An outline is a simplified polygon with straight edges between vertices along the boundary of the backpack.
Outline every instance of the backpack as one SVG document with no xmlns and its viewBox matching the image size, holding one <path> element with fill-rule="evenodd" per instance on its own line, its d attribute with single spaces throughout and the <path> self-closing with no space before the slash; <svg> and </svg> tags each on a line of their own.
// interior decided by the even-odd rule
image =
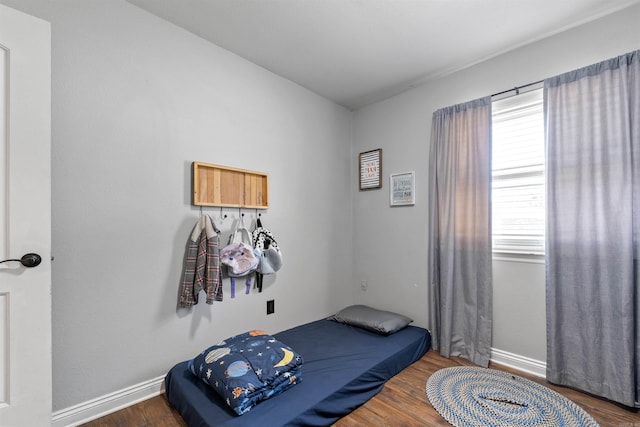
<svg viewBox="0 0 640 427">
<path fill-rule="evenodd" d="M 227 273 L 231 280 L 231 298 L 235 298 L 235 278 L 240 277 L 247 276 L 246 294 L 250 294 L 251 284 L 251 274 L 256 271 L 260 260 L 253 247 L 251 235 L 241 219 L 239 224 L 229 238 L 229 244 L 220 250 L 220 260 L 222 264 L 226 266 Z"/>
<path fill-rule="evenodd" d="M 257 269 L 256 284 L 260 293 L 262 290 L 263 275 L 269 274 L 273 274 L 279 270 L 282 266 L 282 253 L 271 231 L 262 226 L 261 220 L 257 218 L 256 227 L 252 234 L 256 256 L 260 259 Z"/>
</svg>

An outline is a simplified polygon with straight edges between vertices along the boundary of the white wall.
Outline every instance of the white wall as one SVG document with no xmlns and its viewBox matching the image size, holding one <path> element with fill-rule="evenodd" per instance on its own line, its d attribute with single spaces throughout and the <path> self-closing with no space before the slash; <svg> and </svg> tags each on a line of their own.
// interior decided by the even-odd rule
<svg viewBox="0 0 640 427">
<path fill-rule="evenodd" d="M 52 22 L 53 160 L 53 332 L 54 412 L 165 374 L 173 364 L 196 355 L 203 348 L 227 336 L 255 327 L 274 332 L 333 313 L 351 300 L 351 179 L 353 166 L 351 150 L 351 112 L 121 0 L 67 1 L 29 0 L 1 0 L 8 5 Z M 193 160 L 267 172 L 270 177 L 270 207 L 262 216 L 264 224 L 274 232 L 284 253 L 284 268 L 274 277 L 266 277 L 264 292 L 244 295 L 242 278 L 237 298 L 229 299 L 229 283 L 225 280 L 225 301 L 209 306 L 202 301 L 192 310 L 176 309 L 184 247 L 200 210 L 190 205 L 190 165 Z M 275 299 L 276 313 L 266 317 L 266 299 Z M 224 231 L 230 230 L 231 218 L 220 224 Z M 223 212 L 237 219 L 238 211 L 231 209 Z M 219 218 L 219 209 L 204 209 Z"/>
<path fill-rule="evenodd" d="M 400 310 L 413 316 L 417 325 L 428 326 L 427 243 L 428 193 L 427 188 L 431 117 L 435 110 L 543 79 L 640 48 L 640 4 L 625 10 L 505 54 L 416 88 L 382 102 L 358 110 L 354 115 L 354 154 L 376 148 L 383 148 L 383 189 L 354 193 L 354 267 L 353 290 L 356 301 L 384 308 Z M 544 283 L 544 264 L 519 263 L 494 261 L 494 307 L 493 348 L 544 362 L 546 358 Z M 416 170 L 417 201 L 414 207 L 389 207 L 388 174 Z M 360 289 L 361 279 L 368 279 L 369 287 L 366 292 Z"/>
</svg>

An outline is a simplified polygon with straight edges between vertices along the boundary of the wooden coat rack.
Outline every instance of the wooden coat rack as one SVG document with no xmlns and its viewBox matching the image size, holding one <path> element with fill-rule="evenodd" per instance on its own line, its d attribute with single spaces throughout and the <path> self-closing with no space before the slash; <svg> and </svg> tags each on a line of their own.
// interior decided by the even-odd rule
<svg viewBox="0 0 640 427">
<path fill-rule="evenodd" d="M 268 174 L 260 172 L 229 167 L 199 162 L 193 162 L 192 166 L 193 178 L 193 195 L 192 204 L 198 206 L 211 206 L 245 208 L 264 209 L 269 207 L 268 188 Z"/>
</svg>

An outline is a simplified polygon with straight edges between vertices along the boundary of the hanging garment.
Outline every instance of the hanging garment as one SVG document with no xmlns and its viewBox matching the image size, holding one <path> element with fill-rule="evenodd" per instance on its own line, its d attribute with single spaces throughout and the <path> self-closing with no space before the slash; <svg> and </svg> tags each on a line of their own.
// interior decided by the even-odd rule
<svg viewBox="0 0 640 427">
<path fill-rule="evenodd" d="M 215 301 L 223 301 L 222 284 L 219 251 L 220 247 L 219 240 L 219 232 L 208 215 L 202 215 L 192 231 L 185 254 L 183 275 L 180 285 L 180 294 L 179 307 L 189 307 L 198 303 L 198 293 L 204 289 L 206 296 L 206 303 L 211 304 Z"/>
</svg>

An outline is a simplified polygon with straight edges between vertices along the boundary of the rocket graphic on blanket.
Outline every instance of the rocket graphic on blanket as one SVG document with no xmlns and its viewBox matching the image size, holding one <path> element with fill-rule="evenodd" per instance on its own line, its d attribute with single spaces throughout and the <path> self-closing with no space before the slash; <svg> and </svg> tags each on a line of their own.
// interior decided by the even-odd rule
<svg viewBox="0 0 640 427">
<path fill-rule="evenodd" d="M 216 345 L 210 347 L 188 362 L 189 370 L 218 393 L 227 404 L 239 415 L 244 414 L 260 402 L 284 391 L 301 381 L 301 367 L 304 359 L 295 350 L 261 330 L 254 330 L 225 339 Z"/>
</svg>

